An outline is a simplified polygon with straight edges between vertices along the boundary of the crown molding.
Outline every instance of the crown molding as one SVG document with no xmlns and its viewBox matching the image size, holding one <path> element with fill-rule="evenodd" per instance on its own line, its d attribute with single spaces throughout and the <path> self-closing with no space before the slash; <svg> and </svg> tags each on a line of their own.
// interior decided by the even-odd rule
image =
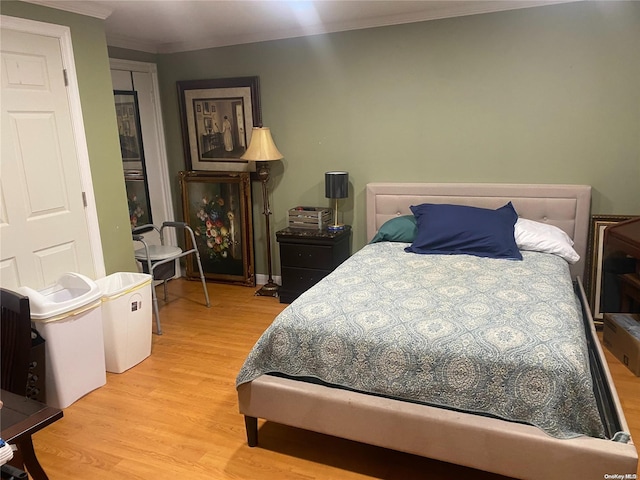
<svg viewBox="0 0 640 480">
<path fill-rule="evenodd" d="M 391 15 L 381 17 L 311 25 L 293 29 L 281 30 L 265 33 L 249 33 L 232 36 L 212 37 L 186 42 L 164 43 L 155 46 L 154 51 L 144 50 L 149 53 L 166 54 L 251 43 L 279 40 L 332 33 L 421 22 L 456 17 L 489 13 L 579 1 L 583 0 L 503 0 L 483 1 L 473 2 L 442 2 L 442 7 L 437 9 L 431 8 L 421 12 L 413 12 L 409 14 Z M 134 48 L 125 46 L 126 41 L 123 37 L 121 45 L 124 48 Z"/>
<path fill-rule="evenodd" d="M 109 34 L 107 32 L 106 37 L 107 45 L 110 47 L 115 47 L 139 51 L 153 54 L 164 53 L 176 53 L 174 52 L 163 52 L 155 42 L 151 42 L 145 41 L 131 37 Z M 175 50 L 177 52 L 183 50 Z"/>
<path fill-rule="evenodd" d="M 21 0 L 24 2 L 61 10 L 105 20 L 113 13 L 113 9 L 104 6 L 93 2 L 84 2 L 60 0 Z"/>
<path fill-rule="evenodd" d="M 332 33 L 421 22 L 456 17 L 483 14 L 550 5 L 575 2 L 584 0 L 477 0 L 475 1 L 455 1 L 427 2 L 432 4 L 421 11 L 370 18 L 310 24 L 288 29 L 282 29 L 259 33 L 251 32 L 220 36 L 213 35 L 188 41 L 159 43 L 122 35 L 116 35 L 106 32 L 107 46 L 135 50 L 153 54 L 167 54 L 252 43 L 279 40 Z M 89 1 L 49 0 L 22 0 L 30 3 L 90 16 L 106 20 L 114 11 L 102 4 Z"/>
</svg>

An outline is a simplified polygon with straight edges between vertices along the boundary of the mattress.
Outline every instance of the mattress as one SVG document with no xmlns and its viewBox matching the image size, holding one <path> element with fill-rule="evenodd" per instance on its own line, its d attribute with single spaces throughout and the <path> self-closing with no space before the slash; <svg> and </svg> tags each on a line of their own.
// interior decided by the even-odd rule
<svg viewBox="0 0 640 480">
<path fill-rule="evenodd" d="M 558 438 L 582 436 L 605 438 L 594 395 L 581 311 L 574 293 L 567 263 L 557 256 L 535 252 L 523 252 L 523 261 L 500 260 L 463 255 L 420 255 L 404 252 L 407 244 L 383 242 L 366 246 L 283 311 L 255 344 L 237 378 L 237 386 L 269 373 L 308 379 L 360 392 L 480 414 L 537 426 L 549 435 Z"/>
</svg>

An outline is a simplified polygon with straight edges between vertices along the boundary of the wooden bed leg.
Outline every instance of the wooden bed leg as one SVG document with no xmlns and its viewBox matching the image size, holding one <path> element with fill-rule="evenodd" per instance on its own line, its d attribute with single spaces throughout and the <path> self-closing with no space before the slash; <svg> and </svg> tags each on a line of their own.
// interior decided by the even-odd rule
<svg viewBox="0 0 640 480">
<path fill-rule="evenodd" d="M 257 446 L 258 442 L 258 425 L 256 417 L 245 416 L 245 425 L 246 429 L 247 441 L 249 447 L 253 447 Z"/>
</svg>

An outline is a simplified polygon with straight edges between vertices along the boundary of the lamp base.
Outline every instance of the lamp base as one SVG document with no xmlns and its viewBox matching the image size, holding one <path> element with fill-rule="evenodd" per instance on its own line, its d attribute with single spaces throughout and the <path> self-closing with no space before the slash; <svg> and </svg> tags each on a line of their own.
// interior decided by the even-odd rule
<svg viewBox="0 0 640 480">
<path fill-rule="evenodd" d="M 273 281 L 269 281 L 254 293 L 257 296 L 266 296 L 279 297 L 279 290 L 280 286 Z"/>
<path fill-rule="evenodd" d="M 343 224 L 336 224 L 332 225 L 328 225 L 326 230 L 334 232 L 337 231 L 341 231 L 345 229 L 345 225 Z"/>
</svg>

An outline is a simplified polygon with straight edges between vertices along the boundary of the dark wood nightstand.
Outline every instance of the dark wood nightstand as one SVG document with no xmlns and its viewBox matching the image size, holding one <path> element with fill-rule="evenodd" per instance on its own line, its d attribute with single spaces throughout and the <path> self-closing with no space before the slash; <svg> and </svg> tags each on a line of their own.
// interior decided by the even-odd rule
<svg viewBox="0 0 640 480">
<path fill-rule="evenodd" d="M 620 307 L 619 312 L 631 312 L 640 313 L 640 218 L 634 218 L 616 224 L 606 228 L 604 235 L 604 250 L 610 254 L 613 252 L 621 252 L 631 258 L 635 259 L 635 272 L 626 273 L 619 276 L 620 286 Z"/>
<path fill-rule="evenodd" d="M 301 294 L 330 273 L 339 265 L 350 256 L 350 249 L 351 227 L 347 225 L 344 230 L 333 232 L 326 230 L 299 229 L 287 228 L 276 232 L 276 237 L 280 247 L 280 255 L 282 282 L 279 295 L 281 303 L 290 303 Z"/>
</svg>

